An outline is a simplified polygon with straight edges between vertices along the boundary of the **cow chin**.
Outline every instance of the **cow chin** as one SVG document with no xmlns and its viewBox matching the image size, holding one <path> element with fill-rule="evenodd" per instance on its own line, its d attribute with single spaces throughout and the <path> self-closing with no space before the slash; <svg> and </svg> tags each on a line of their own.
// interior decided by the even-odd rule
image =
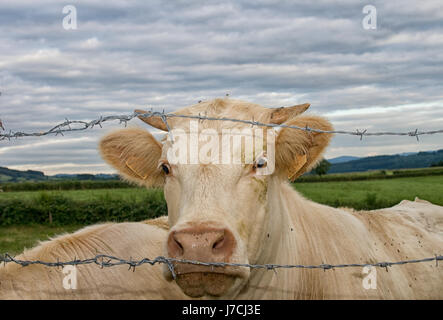
<svg viewBox="0 0 443 320">
<path fill-rule="evenodd" d="M 176 281 L 178 285 L 186 295 L 195 298 L 206 296 L 219 297 L 225 295 L 228 291 L 234 284 L 236 278 L 235 276 L 221 273 L 207 272 L 193 272 L 189 273 L 177 275 Z"/>
<path fill-rule="evenodd" d="M 242 288 L 248 281 L 250 274 L 249 268 L 239 267 L 212 267 L 197 265 L 174 263 L 173 267 L 176 275 L 175 282 L 186 295 L 195 298 L 205 297 L 209 298 L 222 297 L 227 299 L 231 298 L 242 289 Z M 164 264 L 163 269 L 163 275 L 167 281 L 173 281 L 174 279 L 168 267 Z"/>
</svg>

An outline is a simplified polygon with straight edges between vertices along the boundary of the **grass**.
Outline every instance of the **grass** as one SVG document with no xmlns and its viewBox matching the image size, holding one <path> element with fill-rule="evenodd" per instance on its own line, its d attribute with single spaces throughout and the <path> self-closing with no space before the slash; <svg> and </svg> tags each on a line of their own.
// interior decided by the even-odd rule
<svg viewBox="0 0 443 320">
<path fill-rule="evenodd" d="M 42 195 L 42 194 L 51 196 L 60 195 L 78 201 L 87 201 L 95 199 L 105 199 L 110 198 L 122 200 L 140 200 L 151 191 L 150 190 L 139 188 L 118 188 L 114 189 L 95 189 L 83 190 L 53 191 L 27 191 L 5 192 L 0 193 L 0 200 L 13 199 L 28 200 Z"/>
<path fill-rule="evenodd" d="M 296 189 L 306 197 L 314 201 L 336 207 L 341 206 L 346 206 L 358 209 L 372 209 L 386 207 L 394 205 L 405 199 L 409 200 L 413 200 L 418 197 L 443 206 L 443 176 L 425 176 L 421 177 L 373 180 L 359 181 L 335 182 L 294 183 Z"/>
<path fill-rule="evenodd" d="M 77 226 L 73 225 L 63 226 L 33 225 L 29 225 L 25 226 L 18 226 L 0 227 L 0 254 L 7 253 L 14 255 L 22 252 L 26 248 L 32 248 L 40 241 L 46 240 L 55 235 L 75 231 L 81 228 L 83 226 Z"/>
<path fill-rule="evenodd" d="M 443 205 L 443 175 L 439 176 L 429 176 L 388 179 L 353 181 L 311 182 L 296 182 L 294 185 L 296 189 L 306 197 L 314 201 L 325 204 L 335 206 L 349 206 L 358 209 L 362 209 L 367 201 L 375 197 L 376 203 L 380 203 L 379 207 L 396 204 L 404 199 L 414 200 L 416 196 L 436 204 Z M 152 191 L 141 188 L 123 188 L 119 189 L 99 189 L 83 190 L 61 191 L 38 191 L 6 192 L 0 193 L 0 200 L 12 199 L 29 200 L 43 195 L 62 195 L 67 198 L 78 201 L 87 201 L 97 199 L 117 199 L 123 201 L 137 201 L 141 200 Z"/>
</svg>

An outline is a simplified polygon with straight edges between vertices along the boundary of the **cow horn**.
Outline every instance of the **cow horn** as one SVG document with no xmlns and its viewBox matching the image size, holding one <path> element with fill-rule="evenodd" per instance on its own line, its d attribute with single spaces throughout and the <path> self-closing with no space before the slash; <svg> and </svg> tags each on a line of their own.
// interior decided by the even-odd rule
<svg viewBox="0 0 443 320">
<path fill-rule="evenodd" d="M 160 116 L 152 116 L 148 117 L 138 116 L 138 118 L 151 126 L 161 130 L 164 131 L 168 131 L 166 125 Z M 137 110 L 134 111 L 137 113 L 147 113 L 149 112 L 145 111 L 137 109 Z"/>
<path fill-rule="evenodd" d="M 275 124 L 281 124 L 294 117 L 304 112 L 308 109 L 310 105 L 309 103 L 305 103 L 305 104 L 296 105 L 288 107 L 282 107 L 275 109 L 271 109 L 272 111 L 271 112 L 270 123 Z"/>
</svg>

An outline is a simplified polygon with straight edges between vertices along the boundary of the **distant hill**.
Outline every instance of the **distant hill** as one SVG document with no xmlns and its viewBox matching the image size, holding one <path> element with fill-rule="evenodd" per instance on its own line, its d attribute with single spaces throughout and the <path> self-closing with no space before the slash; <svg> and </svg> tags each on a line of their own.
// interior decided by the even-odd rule
<svg viewBox="0 0 443 320">
<path fill-rule="evenodd" d="M 10 169 L 4 167 L 0 167 L 0 182 L 9 182 L 32 181 L 41 181 L 49 179 L 47 178 L 49 177 L 45 176 L 43 172 L 30 170 L 26 171 L 22 171 Z"/>
<path fill-rule="evenodd" d="M 119 175 L 113 174 L 95 174 L 97 175 L 89 174 L 57 174 L 53 176 L 50 176 L 50 179 L 68 179 L 89 180 L 98 180 L 117 179 Z"/>
<path fill-rule="evenodd" d="M 331 164 L 347 162 L 355 160 L 360 159 L 360 157 L 350 156 L 342 156 L 334 158 L 330 159 L 327 159 Z"/>
<path fill-rule="evenodd" d="M 336 173 L 355 172 L 373 170 L 380 170 L 419 168 L 430 167 L 431 164 L 439 162 L 443 160 L 443 149 L 438 151 L 421 152 L 409 154 L 395 155 L 385 155 L 361 158 L 351 161 L 332 164 L 328 173 Z"/>
<path fill-rule="evenodd" d="M 95 175 L 89 174 L 59 174 L 52 176 L 46 176 L 43 172 L 31 170 L 23 171 L 10 169 L 5 167 L 0 167 L 0 183 L 11 182 L 37 181 L 56 180 L 63 180 L 67 179 L 74 180 L 101 180 L 118 179 L 118 176 L 114 174 L 99 174 Z"/>
<path fill-rule="evenodd" d="M 402 156 L 407 156 L 416 154 L 419 152 L 405 152 L 403 153 L 398 154 Z"/>
</svg>

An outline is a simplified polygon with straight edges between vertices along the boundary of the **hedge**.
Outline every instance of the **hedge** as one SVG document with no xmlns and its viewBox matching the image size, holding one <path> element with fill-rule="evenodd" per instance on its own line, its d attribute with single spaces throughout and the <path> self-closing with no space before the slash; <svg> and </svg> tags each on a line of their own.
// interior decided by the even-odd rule
<svg viewBox="0 0 443 320">
<path fill-rule="evenodd" d="M 126 188 L 133 188 L 134 186 L 124 181 L 120 180 L 96 180 L 98 181 L 90 180 L 63 180 L 61 181 L 52 181 L 30 182 L 20 182 L 0 183 L 0 188 L 5 192 L 31 191 L 50 190 L 73 190 L 96 189 Z"/>
<path fill-rule="evenodd" d="M 328 182 L 351 181 L 377 180 L 384 179 L 391 179 L 411 177 L 432 176 L 436 176 L 443 175 L 443 168 L 438 167 L 436 168 L 408 169 L 396 170 L 379 170 L 363 172 L 345 173 L 338 173 L 328 174 L 320 176 L 312 174 L 307 174 L 300 177 L 295 182 Z"/>
<path fill-rule="evenodd" d="M 162 192 L 159 190 L 148 193 L 142 198 L 137 200 L 133 199 L 114 199 L 109 196 L 104 196 L 97 199 L 85 201 L 80 201 L 71 199 L 59 194 L 54 195 L 46 193 L 41 193 L 36 198 L 22 200 L 12 199 L 0 201 L 0 226 L 19 225 L 32 224 L 30 223 L 62 225 L 75 224 L 83 225 L 109 221 L 121 222 L 126 221 L 139 221 L 156 217 L 167 214 L 167 206 Z"/>
</svg>

